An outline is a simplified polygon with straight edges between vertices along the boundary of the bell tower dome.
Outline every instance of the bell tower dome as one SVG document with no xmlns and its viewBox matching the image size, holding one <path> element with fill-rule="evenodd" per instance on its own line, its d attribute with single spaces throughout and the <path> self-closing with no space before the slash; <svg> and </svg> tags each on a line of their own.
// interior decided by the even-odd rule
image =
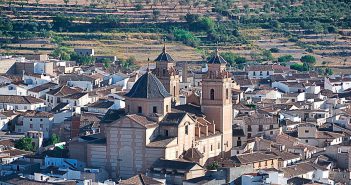
<svg viewBox="0 0 351 185">
<path fill-rule="evenodd" d="M 162 53 L 155 59 L 156 65 L 156 67 L 153 72 L 161 82 L 169 93 L 172 95 L 172 101 L 178 103 L 179 101 L 179 91 L 180 91 L 179 87 L 180 79 L 178 73 L 178 72 L 175 68 L 175 61 L 170 54 L 168 54 L 166 49 L 166 45 L 164 45 L 163 48 Z"/>
</svg>

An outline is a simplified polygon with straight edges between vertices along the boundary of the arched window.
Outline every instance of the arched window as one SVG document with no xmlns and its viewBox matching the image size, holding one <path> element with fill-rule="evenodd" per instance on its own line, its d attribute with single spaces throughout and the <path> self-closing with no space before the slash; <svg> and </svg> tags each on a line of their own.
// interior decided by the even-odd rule
<svg viewBox="0 0 351 185">
<path fill-rule="evenodd" d="M 210 100 L 214 100 L 214 89 L 211 89 L 210 92 Z"/>
</svg>

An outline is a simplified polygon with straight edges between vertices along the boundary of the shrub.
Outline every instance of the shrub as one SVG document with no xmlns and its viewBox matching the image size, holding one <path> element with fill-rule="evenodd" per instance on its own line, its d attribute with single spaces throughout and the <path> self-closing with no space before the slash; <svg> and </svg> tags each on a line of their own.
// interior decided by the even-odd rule
<svg viewBox="0 0 351 185">
<path fill-rule="evenodd" d="M 269 50 L 273 53 L 278 53 L 279 51 L 279 49 L 277 48 L 272 48 Z"/>
<path fill-rule="evenodd" d="M 293 56 L 291 55 L 283 55 L 285 56 L 281 56 L 278 58 L 278 62 L 281 63 L 286 63 L 291 61 L 294 60 Z"/>
<path fill-rule="evenodd" d="M 315 65 L 316 61 L 316 58 L 314 56 L 310 55 L 304 55 L 306 56 L 302 56 L 300 60 L 302 62 L 308 65 L 308 66 L 312 66 Z"/>
<path fill-rule="evenodd" d="M 190 46 L 195 47 L 199 45 L 200 40 L 196 37 L 190 32 L 186 30 L 182 29 L 175 29 L 173 32 L 174 37 L 177 41 L 181 41 L 185 44 Z"/>
</svg>

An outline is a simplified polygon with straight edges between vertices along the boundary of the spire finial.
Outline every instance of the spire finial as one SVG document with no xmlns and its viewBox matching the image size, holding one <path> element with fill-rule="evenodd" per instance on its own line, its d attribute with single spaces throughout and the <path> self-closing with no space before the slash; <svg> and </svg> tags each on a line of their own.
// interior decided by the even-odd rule
<svg viewBox="0 0 351 185">
<path fill-rule="evenodd" d="M 147 72 L 150 72 L 150 58 L 148 58 L 147 68 Z"/>
<path fill-rule="evenodd" d="M 163 42 L 164 46 L 163 47 L 163 51 L 165 54 L 166 50 L 166 37 L 164 35 Z"/>
<path fill-rule="evenodd" d="M 216 47 L 215 54 L 218 55 L 219 51 L 218 47 L 219 43 L 217 40 Z"/>
</svg>

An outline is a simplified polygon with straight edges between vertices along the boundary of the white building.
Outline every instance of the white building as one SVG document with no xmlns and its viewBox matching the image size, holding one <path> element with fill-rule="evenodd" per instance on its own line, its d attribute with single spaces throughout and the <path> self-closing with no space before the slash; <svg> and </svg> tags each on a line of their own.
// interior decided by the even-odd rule
<svg viewBox="0 0 351 185">
<path fill-rule="evenodd" d="M 57 88 L 58 86 L 57 84 L 50 82 L 45 84 L 44 84 L 34 87 L 30 89 L 28 89 L 28 96 L 31 96 L 36 98 L 40 98 L 44 97 L 45 98 L 46 93 L 53 89 Z"/>
<path fill-rule="evenodd" d="M 20 96 L 0 95 L 0 109 L 7 110 L 17 110 L 21 111 L 32 110 L 45 110 L 46 107 L 43 100 L 29 96 Z"/>
<path fill-rule="evenodd" d="M 15 131 L 18 133 L 25 133 L 29 131 L 39 131 L 43 132 L 43 136 L 47 139 L 51 136 L 51 130 L 53 123 L 54 118 L 53 114 L 47 112 L 27 111 L 24 115 L 20 116 L 16 125 L 15 126 Z"/>
<path fill-rule="evenodd" d="M 10 84 L 5 84 L 0 87 L 0 95 L 16 95 L 25 96 L 27 95 L 27 91 L 26 87 L 20 85 Z"/>
<path fill-rule="evenodd" d="M 79 91 L 70 87 L 64 85 L 58 88 L 51 90 L 50 91 L 46 93 L 46 105 L 51 108 L 53 108 L 57 106 L 58 104 L 62 102 L 61 98 L 62 98 L 69 95 L 74 94 L 79 92 Z"/>
<path fill-rule="evenodd" d="M 43 74 L 38 75 L 36 74 L 27 75 L 29 74 L 23 74 L 22 80 L 23 80 L 25 84 L 27 84 L 30 88 L 40 85 L 48 83 L 54 81 L 54 80 L 51 76 Z"/>
<path fill-rule="evenodd" d="M 347 78 L 337 77 L 329 78 L 325 77 L 324 80 L 324 89 L 326 89 L 330 90 L 334 93 L 341 93 L 345 91 L 346 90 L 351 88 L 351 78 Z"/>
<path fill-rule="evenodd" d="M 73 107 L 73 106 L 78 107 L 84 106 L 90 103 L 91 102 L 89 97 L 88 93 L 77 93 L 69 95 L 61 98 L 61 101 L 68 104 Z"/>
</svg>

